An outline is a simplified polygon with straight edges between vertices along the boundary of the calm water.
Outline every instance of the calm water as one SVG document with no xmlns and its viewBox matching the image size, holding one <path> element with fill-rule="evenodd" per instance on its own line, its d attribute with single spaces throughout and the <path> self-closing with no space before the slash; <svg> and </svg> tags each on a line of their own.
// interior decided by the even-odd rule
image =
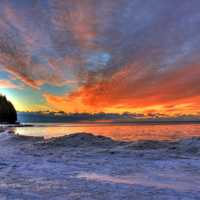
<svg viewBox="0 0 200 200">
<path fill-rule="evenodd" d="M 29 136 L 43 136 L 46 138 L 58 137 L 71 134 L 78 133 L 91 133 L 95 135 L 100 135 L 104 136 L 109 137 L 115 140 L 131 141 L 146 140 L 175 140 L 185 138 L 196 137 L 200 137 L 200 124 L 180 124 L 178 125 L 174 124 L 170 124 L 165 125 L 161 124 L 152 125 L 148 124 L 149 125 L 123 124 L 86 124 L 80 123 L 82 124 L 65 123 L 67 124 L 34 124 L 34 127 L 24 127 L 14 128 L 15 133 L 17 134 Z"/>
</svg>

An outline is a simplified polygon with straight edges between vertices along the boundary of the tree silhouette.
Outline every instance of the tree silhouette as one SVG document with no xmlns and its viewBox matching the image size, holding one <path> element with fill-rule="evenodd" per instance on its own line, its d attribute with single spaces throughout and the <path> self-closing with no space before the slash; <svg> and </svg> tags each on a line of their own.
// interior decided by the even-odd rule
<svg viewBox="0 0 200 200">
<path fill-rule="evenodd" d="M 16 123 L 17 119 L 17 113 L 13 105 L 10 101 L 8 101 L 6 97 L 0 94 L 0 123 L 9 123 L 11 124 Z"/>
</svg>

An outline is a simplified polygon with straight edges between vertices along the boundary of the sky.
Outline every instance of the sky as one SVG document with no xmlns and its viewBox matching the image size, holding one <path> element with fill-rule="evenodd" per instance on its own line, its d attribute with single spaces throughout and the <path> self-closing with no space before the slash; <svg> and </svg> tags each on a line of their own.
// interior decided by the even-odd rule
<svg viewBox="0 0 200 200">
<path fill-rule="evenodd" d="M 8 99 L 12 101 L 18 111 L 43 111 L 88 112 L 92 113 L 103 112 L 110 112 L 121 113 L 125 112 L 140 113 L 161 113 L 167 115 L 179 115 L 183 114 L 192 115 L 200 115 L 200 13 L 200 0 L 100 0 L 0 0 L 0 93 L 6 95 Z"/>
</svg>

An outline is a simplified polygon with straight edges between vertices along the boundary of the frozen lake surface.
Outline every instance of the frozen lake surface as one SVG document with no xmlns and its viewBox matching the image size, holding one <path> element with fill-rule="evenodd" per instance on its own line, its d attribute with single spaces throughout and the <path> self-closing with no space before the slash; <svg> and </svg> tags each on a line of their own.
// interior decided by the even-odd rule
<svg viewBox="0 0 200 200">
<path fill-rule="evenodd" d="M 97 136 L 99 135 L 111 138 L 114 140 L 127 141 L 155 140 L 172 140 L 188 138 L 195 137 L 200 137 L 200 124 L 145 124 L 123 123 L 59 123 L 36 123 L 31 127 L 17 127 L 12 130 L 16 133 L 20 135 L 35 136 L 42 136 L 46 138 L 59 137 L 76 133 L 90 133 Z"/>
<path fill-rule="evenodd" d="M 155 141 L 151 141 L 153 133 L 152 131 L 149 138 L 143 137 L 146 141 L 139 139 L 130 139 L 130 135 L 124 136 L 121 131 L 121 140 L 118 139 L 117 133 L 113 131 L 111 135 L 97 136 L 98 133 L 90 134 L 80 133 L 73 135 L 69 135 L 58 138 L 45 139 L 16 135 L 11 131 L 17 131 L 18 135 L 20 129 L 8 129 L 1 132 L 0 137 L 0 199 L 8 199 L 15 200 L 19 199 L 30 200 L 44 199 L 73 200 L 130 200 L 132 199 L 149 200 L 153 199 L 158 200 L 200 199 L 200 141 L 199 137 L 193 138 L 190 136 L 198 136 L 199 125 L 190 125 L 186 125 L 184 130 L 182 125 L 177 128 L 168 126 L 168 130 L 174 130 L 173 137 L 167 137 L 168 141 L 164 141 L 163 136 L 156 138 L 155 136 Z M 192 134 L 183 134 L 181 139 L 181 129 L 182 132 L 190 130 Z M 150 130 L 154 130 L 154 134 L 157 133 L 154 126 L 147 128 Z M 139 128 L 147 131 L 145 126 Z M 140 136 L 144 130 L 138 133 Z M 47 132 L 45 136 L 49 136 Z"/>
</svg>

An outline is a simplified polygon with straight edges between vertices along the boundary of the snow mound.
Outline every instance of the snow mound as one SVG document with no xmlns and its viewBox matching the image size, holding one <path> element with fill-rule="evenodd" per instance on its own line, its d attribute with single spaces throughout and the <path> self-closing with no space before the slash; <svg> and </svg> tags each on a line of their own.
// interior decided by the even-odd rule
<svg viewBox="0 0 200 200">
<path fill-rule="evenodd" d="M 44 142 L 42 143 L 51 147 L 63 146 L 76 147 L 87 147 L 91 146 L 100 147 L 111 147 L 122 144 L 123 142 L 114 141 L 111 139 L 107 137 L 101 136 L 94 136 L 93 134 L 87 133 L 76 133 L 78 134 L 74 134 L 66 136 L 55 138 L 50 139 L 42 141 Z"/>
<path fill-rule="evenodd" d="M 58 147 L 67 148 L 92 148 L 113 149 L 123 151 L 138 151 L 161 150 L 165 152 L 176 154 L 184 154 L 197 156 L 200 155 L 200 137 L 190 138 L 180 140 L 176 141 L 141 141 L 135 142 L 132 141 L 128 142 L 112 140 L 112 139 L 107 137 L 101 136 L 96 136 L 92 134 L 88 133 L 75 133 L 77 134 L 68 135 L 61 137 L 56 138 L 46 139 L 42 137 L 37 137 L 23 136 L 11 134 L 13 136 L 9 138 L 10 142 L 12 140 L 13 145 L 17 143 L 26 144 L 30 144 L 44 147 L 53 149 Z"/>
</svg>

